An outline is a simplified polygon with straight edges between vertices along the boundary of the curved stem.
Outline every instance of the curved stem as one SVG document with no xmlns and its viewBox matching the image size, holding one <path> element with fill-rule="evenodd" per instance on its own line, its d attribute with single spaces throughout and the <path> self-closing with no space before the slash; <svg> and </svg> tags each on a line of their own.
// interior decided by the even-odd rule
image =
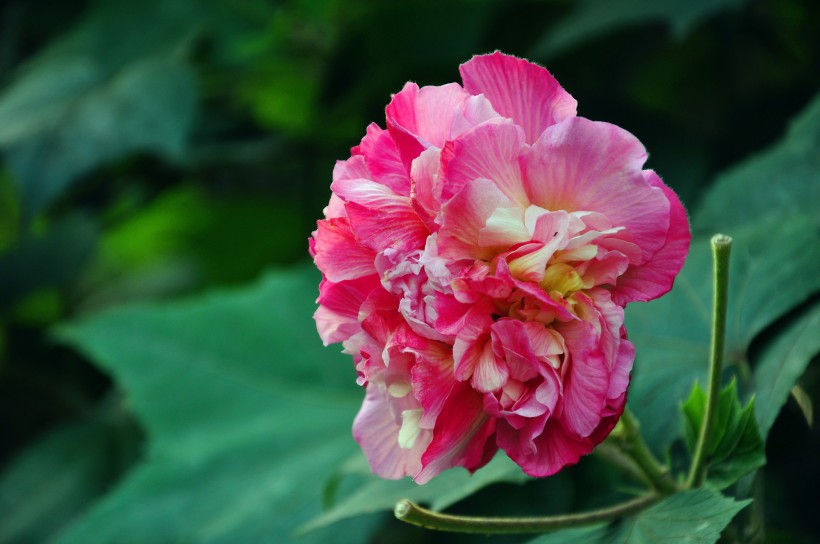
<svg viewBox="0 0 820 544">
<path fill-rule="evenodd" d="M 652 493 L 614 506 L 581 513 L 540 517 L 501 518 L 465 516 L 437 513 L 419 506 L 410 500 L 405 499 L 398 502 L 395 507 L 394 514 L 399 520 L 428 529 L 466 533 L 501 534 L 540 533 L 564 528 L 588 525 L 610 521 L 636 513 L 660 500 L 662 495 Z"/>
<path fill-rule="evenodd" d="M 625 452 L 625 448 L 614 440 L 611 441 L 607 440 L 598 445 L 593 451 L 593 455 L 597 456 L 612 466 L 619 469 L 634 480 L 640 482 L 648 487 L 654 486 L 653 484 L 640 466 Z"/>
<path fill-rule="evenodd" d="M 624 440 L 622 447 L 641 469 L 656 490 L 668 494 L 676 492 L 678 487 L 667 466 L 660 463 L 654 456 L 641 435 L 639 422 L 632 412 L 627 408 L 620 419 L 624 429 Z"/>
<path fill-rule="evenodd" d="M 728 293 L 728 280 L 729 260 L 732 241 L 731 237 L 721 234 L 716 234 L 711 240 L 713 259 L 713 297 L 712 330 L 708 390 L 703 423 L 700 431 L 687 482 L 687 488 L 700 487 L 705 480 L 708 466 L 707 460 L 717 409 L 721 383 L 726 321 Z"/>
</svg>

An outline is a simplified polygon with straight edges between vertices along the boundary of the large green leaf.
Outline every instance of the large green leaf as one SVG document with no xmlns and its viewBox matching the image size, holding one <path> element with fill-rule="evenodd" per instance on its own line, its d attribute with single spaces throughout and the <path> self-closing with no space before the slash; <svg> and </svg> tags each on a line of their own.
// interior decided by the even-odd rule
<svg viewBox="0 0 820 544">
<path fill-rule="evenodd" d="M 737 384 L 734 380 L 720 392 L 714 425 L 706 454 L 708 461 L 708 482 L 720 490 L 736 482 L 742 477 L 765 464 L 764 445 L 757 427 L 753 398 L 745 407 L 741 406 L 737 392 Z M 682 406 L 685 417 L 684 434 L 689 451 L 693 453 L 705 416 L 706 394 L 696 382 L 689 398 Z"/>
<path fill-rule="evenodd" d="M 350 434 L 351 422 L 360 398 L 350 361 L 335 349 L 322 349 L 310 317 L 318 278 L 313 270 L 297 269 L 287 273 L 272 274 L 250 289 L 208 296 L 174 304 L 136 306 L 98 315 L 58 329 L 58 337 L 83 351 L 112 376 L 127 394 L 128 403 L 146 428 L 150 441 L 146 459 L 119 486 L 61 535 L 60 542 L 88 543 L 122 541 L 123 535 L 133 542 L 287 542 L 295 527 L 320 513 L 322 485 L 337 464 L 356 449 Z M 344 530 L 332 540 L 340 542 L 364 542 L 370 520 L 361 522 L 359 530 Z M 325 543 L 330 536 L 318 531 L 307 540 Z"/>
<path fill-rule="evenodd" d="M 667 23 L 677 35 L 682 35 L 701 20 L 716 13 L 740 6 L 743 0 L 609 0 L 585 0 L 577 3 L 574 10 L 567 16 L 551 27 L 533 48 L 531 55 L 540 58 L 551 57 L 581 43 L 609 32 L 631 25 L 654 22 Z"/>
<path fill-rule="evenodd" d="M 57 197 L 71 182 L 100 164 L 133 151 L 150 151 L 172 158 L 180 157 L 195 110 L 197 90 L 194 73 L 188 65 L 177 59 L 196 24 L 195 11 L 187 2 L 174 3 L 175 8 L 154 0 L 145 4 L 119 1 L 100 3 L 73 29 L 31 60 L 0 97 L 0 146 L 21 190 L 24 218 L 30 218 Z"/>
<path fill-rule="evenodd" d="M 792 388 L 809 363 L 820 351 L 820 304 L 816 304 L 807 314 L 793 321 L 775 341 L 765 347 L 757 360 L 753 377 L 753 387 L 756 397 L 756 416 L 761 434 L 765 438 L 787 399 Z"/>
<path fill-rule="evenodd" d="M 181 62 L 163 58 L 149 58 L 128 64 L 111 77 L 88 60 L 74 63 L 85 72 L 87 80 L 65 104 L 46 119 L 38 119 L 37 127 L 24 136 L 0 138 L 11 170 L 20 184 L 24 210 L 30 215 L 42 209 L 71 182 L 103 162 L 118 158 L 131 151 L 152 151 L 172 158 L 180 156 L 187 133 L 193 117 L 196 94 L 196 85 L 191 69 Z M 0 97 L 0 123 L 5 122 L 7 117 L 26 116 L 28 112 L 17 107 L 13 98 L 19 91 L 16 87 L 11 89 L 12 96 Z M 60 86 L 63 76 L 62 71 L 50 70 L 41 76 L 43 85 Z"/>
<path fill-rule="evenodd" d="M 419 502 L 429 503 L 434 510 L 441 510 L 453 504 L 490 484 L 501 482 L 522 483 L 531 479 L 505 455 L 499 454 L 487 465 L 472 475 L 461 469 L 447 471 L 423 486 L 416 485 L 409 479 L 396 481 L 384 480 L 371 476 L 359 484 L 357 488 L 335 504 L 329 509 L 303 526 L 301 530 L 306 532 L 318 529 L 347 518 L 382 511 L 391 511 L 399 500 L 407 498 Z"/>
<path fill-rule="evenodd" d="M 0 525 L 0 541 L 7 543 L 44 542 L 106 491 L 110 482 L 130 460 L 132 448 L 128 447 L 132 433 L 125 428 L 117 427 L 108 422 L 94 421 L 71 424 L 50 433 L 30 446 L 0 474 L 0 509 L 3 513 Z"/>
<path fill-rule="evenodd" d="M 688 259 L 671 292 L 659 300 L 644 304 L 634 304 L 627 308 L 627 329 L 636 346 L 636 362 L 629 403 L 639 417 L 650 444 L 660 452 L 680 433 L 680 429 L 669 423 L 677 420 L 678 407 L 696 379 L 705 384 L 710 332 L 711 284 L 711 254 L 708 240 L 701 239 L 693 242 Z M 805 250 L 816 245 L 816 234 L 811 220 L 796 215 L 789 222 L 775 221 L 727 231 L 734 239 L 730 270 L 726 349 L 727 364 L 746 364 L 750 343 L 763 329 L 820 290 L 820 275 L 806 272 L 820 268 L 820 253 Z"/>
<path fill-rule="evenodd" d="M 816 221 L 820 221 L 820 145 L 820 94 L 818 94 L 800 115 L 794 119 L 785 138 L 773 146 L 721 175 L 714 186 L 705 197 L 693 218 L 693 226 L 697 231 L 706 233 L 781 216 L 785 219 L 802 213 Z"/>
<path fill-rule="evenodd" d="M 737 501 L 723 496 L 715 491 L 704 489 L 695 489 L 676 494 L 635 516 L 609 526 L 597 526 L 559 531 L 531 540 L 527 544 L 559 544 L 571 542 L 583 542 L 587 544 L 634 544 L 687 543 L 710 544 L 717 541 L 722 531 L 737 513 L 752 501 Z"/>
</svg>

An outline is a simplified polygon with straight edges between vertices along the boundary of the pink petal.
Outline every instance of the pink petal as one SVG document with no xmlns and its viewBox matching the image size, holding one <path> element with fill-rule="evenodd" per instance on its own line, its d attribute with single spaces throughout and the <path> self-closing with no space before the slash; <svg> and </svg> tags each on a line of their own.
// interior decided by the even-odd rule
<svg viewBox="0 0 820 544">
<path fill-rule="evenodd" d="M 492 340 L 492 347 L 497 357 L 502 360 L 509 366 L 511 375 L 518 381 L 524 382 L 534 378 L 538 375 L 538 365 L 523 322 L 508 318 L 501 318 L 491 326 Z"/>
<path fill-rule="evenodd" d="M 458 83 L 452 83 L 441 86 L 427 86 L 420 88 L 416 98 L 415 109 L 415 126 L 404 126 L 410 129 L 426 143 L 439 148 L 443 147 L 444 143 L 451 138 L 453 123 L 456 113 L 464 110 L 465 102 L 471 97 Z"/>
<path fill-rule="evenodd" d="M 431 146 L 439 148 L 443 147 L 445 142 L 456 137 L 462 132 L 477 124 L 499 117 L 496 113 L 483 97 L 473 97 L 462 89 L 460 85 L 453 83 L 441 86 L 426 86 L 420 89 L 413 83 L 407 83 L 403 89 L 395 95 L 386 109 L 387 127 L 397 146 L 400 156 L 408 172 L 412 162 L 425 149 Z"/>
<path fill-rule="evenodd" d="M 364 157 L 368 168 L 372 175 L 372 179 L 389 187 L 397 194 L 408 197 L 410 193 L 410 180 L 406 169 L 399 155 L 398 150 L 389 132 L 372 123 L 367 129 L 367 134 L 362 140 L 358 150 Z"/>
<path fill-rule="evenodd" d="M 367 298 L 374 290 L 382 290 L 377 276 L 373 275 L 339 283 L 323 281 L 320 286 L 320 295 L 317 300 L 320 304 L 314 315 L 319 334 L 326 346 L 333 343 L 344 341 L 360 330 L 358 319 L 360 309 Z"/>
<path fill-rule="evenodd" d="M 439 251 L 441 256 L 457 260 L 461 258 L 490 260 L 497 252 L 507 248 L 501 247 L 480 247 L 479 242 L 480 233 L 497 208 L 511 208 L 515 204 L 490 180 L 478 178 L 467 184 L 451 199 L 444 206 L 442 212 L 442 227 L 438 235 Z"/>
<path fill-rule="evenodd" d="M 467 350 L 460 359 L 460 363 L 471 369 L 472 378 L 471 383 L 474 389 L 481 392 L 488 392 L 497 390 L 505 385 L 509 377 L 509 368 L 502 357 L 497 357 L 493 349 L 493 343 L 489 335 L 478 342 L 473 350 Z"/>
<path fill-rule="evenodd" d="M 441 185 L 439 181 L 440 149 L 434 148 L 428 148 L 423 152 L 412 162 L 411 173 L 412 186 L 411 191 L 411 197 L 413 208 L 431 232 L 439 230 L 439 225 L 435 222 L 441 208 Z"/>
<path fill-rule="evenodd" d="M 644 171 L 644 178 L 653 187 L 661 189 L 670 203 L 670 221 L 664 244 L 651 258 L 648 262 L 636 267 L 630 267 L 618 280 L 617 286 L 612 290 L 613 302 L 621 305 L 634 301 L 647 301 L 657 298 L 669 291 L 688 254 L 691 236 L 686 212 L 677 195 L 661 181 L 653 171 Z"/>
<path fill-rule="evenodd" d="M 429 232 L 412 207 L 409 198 L 397 195 L 386 186 L 367 180 L 336 180 L 331 187 L 346 203 L 345 207 L 354 234 L 359 244 L 378 252 L 391 247 L 406 251 L 423 248 L 425 240 Z"/>
<path fill-rule="evenodd" d="M 417 474 L 421 469 L 421 459 L 423 453 L 432 438 L 430 431 L 422 430 L 411 448 L 400 448 L 398 440 L 401 424 L 401 410 L 407 402 L 402 399 L 393 399 L 383 387 L 371 384 L 367 388 L 366 397 L 353 425 L 353 436 L 360 445 L 374 473 L 385 479 L 396 479 Z"/>
<path fill-rule="evenodd" d="M 420 356 L 411 370 L 412 375 L 413 393 L 425 410 L 420 424 L 426 428 L 432 428 L 436 420 L 452 390 L 458 383 L 454 376 L 452 356 L 448 345 L 440 354 L 431 356 Z"/>
<path fill-rule="evenodd" d="M 497 440 L 500 447 L 529 475 L 536 477 L 545 477 L 556 473 L 565 467 L 577 463 L 581 456 L 588 454 L 595 447 L 591 440 L 578 437 L 564 429 L 560 422 L 554 419 L 549 419 L 542 432 L 532 441 L 533 447 L 526 443 L 522 444 L 518 432 L 507 424 L 499 422 L 497 432 Z"/>
<path fill-rule="evenodd" d="M 483 299 L 467 303 L 459 301 L 455 296 L 442 293 L 437 291 L 434 295 L 435 299 L 435 305 L 438 316 L 435 325 L 435 329 L 443 334 L 454 337 L 458 334 L 463 332 L 468 326 L 471 330 L 485 326 L 488 328 L 491 321 L 490 316 L 493 306 L 491 302 Z M 486 319 L 482 320 L 481 315 L 486 312 Z M 476 335 L 480 334 L 480 330 Z"/>
<path fill-rule="evenodd" d="M 344 161 L 337 161 L 334 167 L 332 178 L 334 182 L 336 181 L 354 179 L 371 179 L 371 173 L 367 166 L 366 159 L 360 155 L 355 155 Z"/>
<path fill-rule="evenodd" d="M 622 339 L 619 345 L 619 351 L 614 363 L 610 379 L 609 387 L 607 393 L 607 399 L 610 400 L 618 399 L 624 397 L 630 382 L 630 374 L 632 369 L 635 356 L 635 349 L 632 343 L 626 339 Z M 621 412 L 623 408 L 621 405 Z"/>
<path fill-rule="evenodd" d="M 447 182 L 442 189 L 442 198 L 445 202 L 468 183 L 480 177 L 493 181 L 510 200 L 525 208 L 529 203 L 523 184 L 519 159 L 525 149 L 523 141 L 524 137 L 520 127 L 510 123 L 494 123 L 480 125 L 462 135 L 446 146 L 442 154 L 442 163 Z"/>
<path fill-rule="evenodd" d="M 518 206 L 511 208 L 497 208 L 487 220 L 485 226 L 479 231 L 478 244 L 484 247 L 491 247 L 506 248 L 529 240 L 533 237 L 524 223 L 524 210 Z"/>
<path fill-rule="evenodd" d="M 374 264 L 375 252 L 358 244 L 346 218 L 337 218 L 328 220 L 321 220 L 317 222 L 317 230 L 312 234 L 315 242 L 312 247 L 314 254 L 314 260 L 317 266 L 330 282 L 339 282 L 377 273 Z"/>
<path fill-rule="evenodd" d="M 455 466 L 462 466 L 471 471 L 478 469 L 491 459 L 497 448 L 492 440 L 495 429 L 495 420 L 487 416 L 483 409 L 482 395 L 473 390 L 467 383 L 459 383 L 450 393 L 436 421 L 432 440 L 422 456 L 422 469 L 413 479 L 420 484 L 425 483 L 445 469 Z"/>
<path fill-rule="evenodd" d="M 348 217 L 344 208 L 344 201 L 332 192 L 328 204 L 323 210 L 324 217 L 327 219 L 332 219 L 342 217 Z"/>
<path fill-rule="evenodd" d="M 382 348 L 386 345 L 394 332 L 402 322 L 401 316 L 397 311 L 398 297 L 380 288 L 370 292 L 360 308 L 358 316 L 362 329 L 371 337 L 379 343 Z"/>
<path fill-rule="evenodd" d="M 544 130 L 549 126 L 576 114 L 577 102 L 567 93 L 547 70 L 526 60 L 496 52 L 489 55 L 474 56 L 471 60 L 461 65 L 460 70 L 465 89 L 472 94 L 482 94 L 488 98 L 494 109 L 502 115 L 511 119 L 523 128 L 527 144 L 536 141 Z"/>
<path fill-rule="evenodd" d="M 492 350 L 490 331 L 492 321 L 491 312 L 495 309 L 490 301 L 483 299 L 476 304 L 469 306 L 467 311 L 463 313 L 463 318 L 453 323 L 457 325 L 448 330 L 456 335 L 453 346 L 454 376 L 461 381 L 469 380 L 484 365 L 490 366 L 495 365 L 495 356 Z M 492 373 L 492 369 L 486 369 L 481 372 Z"/>
<path fill-rule="evenodd" d="M 386 108 L 387 128 L 395 143 L 401 159 L 407 171 L 409 171 L 413 160 L 421 154 L 427 146 L 414 133 L 416 126 L 415 103 L 419 88 L 414 82 L 407 82 L 399 93 L 395 94 Z"/>
<path fill-rule="evenodd" d="M 563 363 L 563 411 L 561 416 L 566 428 L 581 437 L 588 437 L 599 424 L 606 401 L 610 380 L 610 372 L 603 352 L 599 345 L 594 325 L 585 321 L 574 321 L 569 323 L 560 323 L 556 328 L 564 338 L 569 352 Z"/>
<path fill-rule="evenodd" d="M 571 118 L 547 129 L 539 140 L 532 146 L 532 151 L 525 160 L 524 171 L 526 186 L 533 204 L 552 210 L 581 211 L 597 212 L 607 217 L 615 227 L 624 226 L 631 242 L 641 248 L 644 262 L 658 251 L 665 241 L 669 223 L 669 201 L 662 189 L 651 185 L 640 170 L 646 158 L 646 150 L 635 137 L 615 125 L 578 118 Z"/>
<path fill-rule="evenodd" d="M 595 324 L 599 337 L 599 344 L 610 369 L 618 355 L 619 345 L 621 341 L 621 332 L 624 322 L 624 308 L 612 302 L 610 293 L 603 288 L 594 288 L 576 296 L 576 309 L 581 316 Z"/>
</svg>

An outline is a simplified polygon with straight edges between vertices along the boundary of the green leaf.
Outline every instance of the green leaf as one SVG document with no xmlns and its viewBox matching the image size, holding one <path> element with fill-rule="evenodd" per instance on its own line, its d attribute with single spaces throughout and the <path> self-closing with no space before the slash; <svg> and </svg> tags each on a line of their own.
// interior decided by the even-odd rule
<svg viewBox="0 0 820 544">
<path fill-rule="evenodd" d="M 499 454 L 487 465 L 471 476 L 465 470 L 459 469 L 447 471 L 421 487 L 408 479 L 393 481 L 381 479 L 370 475 L 351 492 L 325 512 L 311 520 L 300 528 L 300 532 L 306 533 L 354 516 L 385 511 L 391 511 L 398 501 L 405 498 L 418 502 L 429 503 L 434 510 L 441 510 L 455 503 L 488 485 L 501 482 L 522 483 L 530 479 L 522 470 L 505 455 Z M 351 471 L 360 471 L 354 466 Z"/>
<path fill-rule="evenodd" d="M 671 292 L 659 300 L 644 304 L 633 304 L 627 308 L 627 329 L 636 347 L 636 361 L 629 403 L 641 421 L 647 440 L 659 453 L 680 433 L 670 422 L 676 420 L 679 406 L 695 380 L 705 382 L 709 355 L 711 299 L 711 254 L 707 238 L 693 241 L 688 259 Z M 730 269 L 726 348 L 726 365 L 747 364 L 749 345 L 759 333 L 820 289 L 820 275 L 806 272 L 820 268 L 820 252 L 805 250 L 816 246 L 816 232 L 810 220 L 796 215 L 788 221 L 775 221 L 734 229 L 726 232 L 734 237 Z"/>
<path fill-rule="evenodd" d="M 722 489 L 734 483 L 744 476 L 765 464 L 764 444 L 759 433 L 755 418 L 754 399 L 750 400 L 745 408 L 741 406 L 738 396 L 736 381 L 733 380 L 719 395 L 716 419 L 707 454 L 708 464 L 707 480 L 713 486 Z M 694 452 L 697 439 L 704 421 L 706 395 L 697 382 L 688 400 L 681 405 L 684 415 L 684 434 L 690 453 Z"/>
<path fill-rule="evenodd" d="M 814 413 L 812 400 L 808 393 L 798 384 L 797 384 L 791 388 L 791 394 L 803 415 L 809 428 L 813 427 Z"/>
<path fill-rule="evenodd" d="M 196 7 L 186 2 L 175 2 L 173 7 L 155 0 L 143 3 L 125 1 L 99 2 L 73 29 L 46 48 L 30 61 L 0 96 L 0 147 L 6 156 L 8 166 L 19 184 L 24 219 L 29 220 L 58 196 L 74 181 L 100 164 L 135 151 L 153 152 L 172 160 L 180 157 L 194 114 L 197 96 L 196 78 L 190 66 L 180 61 L 179 57 L 199 19 Z"/>
<path fill-rule="evenodd" d="M 809 363 L 820 351 L 820 304 L 815 304 L 805 315 L 789 324 L 777 339 L 762 350 L 754 368 L 753 389 L 756 396 L 756 415 L 761 434 L 765 438 L 783 406 L 787 400 L 792 388 Z"/>
<path fill-rule="evenodd" d="M 254 287 L 232 292 L 213 294 L 179 303 L 136 306 L 102 314 L 58 329 L 58 337 L 83 351 L 103 369 L 109 372 L 126 393 L 131 407 L 148 432 L 149 442 L 146 459 L 115 489 L 61 535 L 60 542 L 90 543 L 120 541 L 123 535 L 136 542 L 288 542 L 295 527 L 320 513 L 322 485 L 336 466 L 356 449 L 349 429 L 361 397 L 350 360 L 336 350 L 321 348 L 311 316 L 318 275 L 313 269 L 301 268 L 268 276 Z M 372 520 L 366 519 L 331 536 L 319 531 L 303 542 L 365 542 Z"/>
<path fill-rule="evenodd" d="M 697 232 L 710 233 L 723 229 L 728 229 L 754 221 L 763 221 L 777 217 L 789 218 L 801 214 L 813 219 L 816 224 L 820 219 L 820 187 L 818 180 L 820 165 L 820 95 L 819 93 L 800 115 L 794 119 L 785 138 L 773 146 L 721 175 L 704 199 L 693 218 L 693 225 Z"/>
<path fill-rule="evenodd" d="M 23 451 L 0 475 L 0 509 L 3 513 L 0 529 L 0 541 L 8 543 L 45 542 L 104 493 L 111 480 L 119 475 L 124 459 L 111 454 L 118 451 L 130 457 L 118 441 L 117 431 L 112 425 L 99 421 L 68 425 L 50 433 Z"/>
<path fill-rule="evenodd" d="M 20 185 L 23 207 L 29 218 L 47 205 L 73 181 L 100 164 L 123 156 L 134 151 L 151 151 L 172 159 L 180 156 L 194 113 L 197 89 L 193 73 L 187 65 L 170 59 L 148 58 L 128 64 L 110 77 L 92 62 L 79 60 L 74 64 L 84 72 L 86 80 L 65 103 L 45 119 L 39 114 L 35 123 L 20 134 L 0 134 L 0 145 L 5 151 L 9 168 Z M 15 127 L 23 123 L 29 112 L 15 107 L 15 95 L 21 92 L 18 87 L 14 87 L 0 99 L 0 126 L 12 116 L 11 123 L 22 117 Z M 59 87 L 65 74 L 59 71 L 50 71 L 40 77 L 39 84 Z"/>
<path fill-rule="evenodd" d="M 716 491 L 705 489 L 696 489 L 682 492 L 669 497 L 638 515 L 608 526 L 598 526 L 557 531 L 530 541 L 526 544 L 560 544 L 570 542 L 582 542 L 590 544 L 625 544 L 688 543 L 709 544 L 717 542 L 722 531 L 739 511 L 752 501 L 736 501 L 722 495 Z"/>
<path fill-rule="evenodd" d="M 609 32 L 628 26 L 659 21 L 668 24 L 676 35 L 682 36 L 703 19 L 726 10 L 736 8 L 743 4 L 743 0 L 616 0 L 584 0 L 575 4 L 575 9 L 555 25 L 538 41 L 531 51 L 530 56 L 541 58 L 548 58 Z"/>
</svg>

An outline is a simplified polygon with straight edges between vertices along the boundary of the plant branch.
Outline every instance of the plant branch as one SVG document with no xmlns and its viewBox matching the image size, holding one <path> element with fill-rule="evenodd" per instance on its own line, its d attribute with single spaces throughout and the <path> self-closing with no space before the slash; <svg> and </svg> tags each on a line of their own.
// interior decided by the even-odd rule
<svg viewBox="0 0 820 544">
<path fill-rule="evenodd" d="M 658 502 L 663 495 L 653 493 L 609 507 L 581 513 L 539 517 L 503 518 L 464 516 L 438 513 L 422 507 L 407 499 L 399 501 L 396 505 L 394 511 L 396 518 L 402 521 L 428 529 L 464 533 L 504 534 L 539 533 L 560 529 L 606 522 L 634 514 Z"/>
<path fill-rule="evenodd" d="M 653 485 L 650 479 L 631 457 L 624 451 L 624 447 L 617 443 L 614 439 L 603 442 L 596 447 L 592 454 L 599 457 L 604 461 L 626 473 L 631 478 L 644 484 L 649 487 Z"/>
<path fill-rule="evenodd" d="M 641 435 L 639 422 L 632 412 L 627 407 L 620 420 L 624 430 L 624 436 L 620 446 L 640 468 L 656 490 L 662 493 L 670 494 L 677 491 L 678 487 L 671 475 L 668 467 L 660 463 L 654 456 Z"/>
<path fill-rule="evenodd" d="M 708 466 L 708 455 L 717 409 L 721 383 L 727 311 L 729 259 L 732 241 L 731 237 L 717 233 L 711 240 L 713 259 L 713 293 L 712 336 L 711 341 L 708 391 L 703 422 L 700 431 L 687 482 L 687 488 L 700 487 L 705 480 Z"/>
</svg>

